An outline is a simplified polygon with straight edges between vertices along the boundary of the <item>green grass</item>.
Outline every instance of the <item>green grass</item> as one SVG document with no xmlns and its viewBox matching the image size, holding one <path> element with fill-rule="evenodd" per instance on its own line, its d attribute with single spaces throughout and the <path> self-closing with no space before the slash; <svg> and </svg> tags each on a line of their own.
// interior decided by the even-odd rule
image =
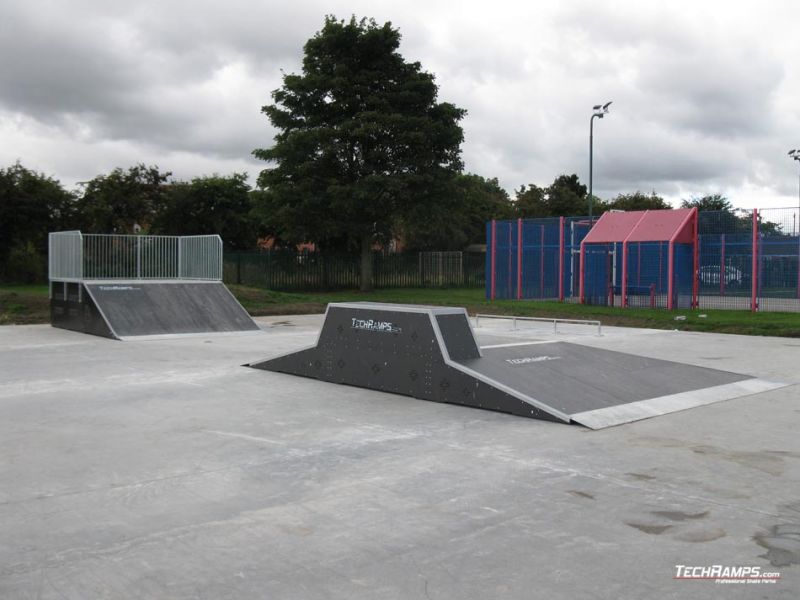
<svg viewBox="0 0 800 600">
<path fill-rule="evenodd" d="M 49 294 L 47 285 L 0 285 L 0 325 L 11 324 L 26 324 L 45 323 L 49 322 Z"/>
<path fill-rule="evenodd" d="M 378 290 L 368 293 L 349 291 L 321 293 L 284 293 L 244 286 L 231 285 L 230 289 L 253 316 L 322 313 L 329 302 L 368 301 L 439 305 L 465 306 L 471 314 L 480 313 L 601 320 L 604 325 L 626 326 L 665 329 L 790 337 L 800 337 L 800 313 L 791 313 L 735 311 L 731 310 L 678 310 L 672 311 L 635 308 L 626 309 L 561 303 L 548 301 L 485 301 L 483 289 L 419 289 L 409 288 Z M 0 285 L 0 324 L 49 323 L 48 287 L 44 285 Z M 675 321 L 675 316 L 685 316 L 687 320 Z"/>
<path fill-rule="evenodd" d="M 788 313 L 723 310 L 667 310 L 639 308 L 625 309 L 544 301 L 486 301 L 483 289 L 416 289 L 410 288 L 378 290 L 368 293 L 353 291 L 299 294 L 286 294 L 241 286 L 229 286 L 245 308 L 254 316 L 322 312 L 328 302 L 368 301 L 439 305 L 465 306 L 471 314 L 480 313 L 599 320 L 606 325 L 757 335 L 800 337 L 800 313 Z M 675 316 L 685 316 L 686 320 L 675 320 Z"/>
</svg>

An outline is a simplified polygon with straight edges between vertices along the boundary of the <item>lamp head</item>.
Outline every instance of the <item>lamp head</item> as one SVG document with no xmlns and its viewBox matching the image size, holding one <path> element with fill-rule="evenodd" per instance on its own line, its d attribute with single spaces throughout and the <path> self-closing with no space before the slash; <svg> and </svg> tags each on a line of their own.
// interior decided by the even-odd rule
<svg viewBox="0 0 800 600">
<path fill-rule="evenodd" d="M 593 111 L 594 115 L 602 119 L 603 115 L 609 112 L 609 107 L 612 102 L 610 101 L 604 104 L 598 104 L 593 106 Z"/>
</svg>

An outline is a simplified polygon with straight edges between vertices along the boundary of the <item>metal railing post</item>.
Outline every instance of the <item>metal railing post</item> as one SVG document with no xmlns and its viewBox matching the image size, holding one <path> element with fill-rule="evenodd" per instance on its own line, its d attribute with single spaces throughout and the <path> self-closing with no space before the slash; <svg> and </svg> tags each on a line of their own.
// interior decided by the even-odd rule
<svg viewBox="0 0 800 600">
<path fill-rule="evenodd" d="M 136 278 L 141 280 L 141 238 L 137 237 L 136 240 Z"/>
</svg>

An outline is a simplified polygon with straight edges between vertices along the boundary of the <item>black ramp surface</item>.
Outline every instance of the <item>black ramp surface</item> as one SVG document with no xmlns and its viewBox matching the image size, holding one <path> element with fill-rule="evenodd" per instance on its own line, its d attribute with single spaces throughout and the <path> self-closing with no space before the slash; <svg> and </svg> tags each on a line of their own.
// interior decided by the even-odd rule
<svg viewBox="0 0 800 600">
<path fill-rule="evenodd" d="M 744 375 L 562 342 L 522 346 L 485 349 L 481 359 L 464 359 L 456 361 L 467 368 L 545 402 L 561 412 L 572 414 L 741 381 L 752 378 Z"/>
<path fill-rule="evenodd" d="M 85 287 L 116 336 L 122 338 L 139 336 L 246 331 L 258 331 L 258 326 L 221 282 L 132 282 L 85 283 Z"/>
<path fill-rule="evenodd" d="M 553 420 L 557 417 L 522 399 L 481 381 L 447 363 L 433 318 L 445 315 L 452 318 L 445 319 L 449 332 L 455 335 L 448 346 L 461 355 L 473 355 L 478 352 L 464 309 L 416 307 L 367 303 L 329 304 L 323 327 L 315 347 L 249 365 L 255 368 L 286 373 L 409 396 L 422 399 L 478 407 L 530 417 Z"/>
<path fill-rule="evenodd" d="M 480 358 L 480 351 L 468 321 L 464 314 L 437 314 L 435 317 L 449 355 L 450 359 L 455 360 L 475 358 Z"/>
</svg>

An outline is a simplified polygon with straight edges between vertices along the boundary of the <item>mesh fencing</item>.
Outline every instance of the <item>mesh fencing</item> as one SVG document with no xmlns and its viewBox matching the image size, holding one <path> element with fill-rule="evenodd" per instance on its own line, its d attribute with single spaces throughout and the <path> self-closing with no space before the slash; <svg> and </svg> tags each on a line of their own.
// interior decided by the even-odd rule
<svg viewBox="0 0 800 600">
<path fill-rule="evenodd" d="M 218 235 L 210 235 L 181 237 L 176 236 L 124 235 L 83 234 L 76 232 L 54 232 L 49 234 L 49 275 L 51 280 L 160 279 L 183 279 L 220 280 L 222 276 L 222 242 Z"/>
<path fill-rule="evenodd" d="M 800 311 L 800 211 L 796 208 L 754 210 L 708 211 L 698 212 L 697 263 L 696 269 L 694 244 L 673 243 L 671 253 L 669 241 L 627 243 L 627 259 L 624 264 L 622 243 L 586 244 L 584 260 L 584 302 L 588 304 L 619 306 L 627 299 L 627 306 L 661 308 L 733 309 L 775 311 Z M 580 301 L 580 245 L 590 229 L 589 217 L 570 217 L 491 222 L 487 224 L 486 297 L 492 299 L 512 299 Z M 669 276 L 670 252 L 673 266 L 672 282 Z M 623 290 L 623 270 L 628 277 Z"/>
</svg>

